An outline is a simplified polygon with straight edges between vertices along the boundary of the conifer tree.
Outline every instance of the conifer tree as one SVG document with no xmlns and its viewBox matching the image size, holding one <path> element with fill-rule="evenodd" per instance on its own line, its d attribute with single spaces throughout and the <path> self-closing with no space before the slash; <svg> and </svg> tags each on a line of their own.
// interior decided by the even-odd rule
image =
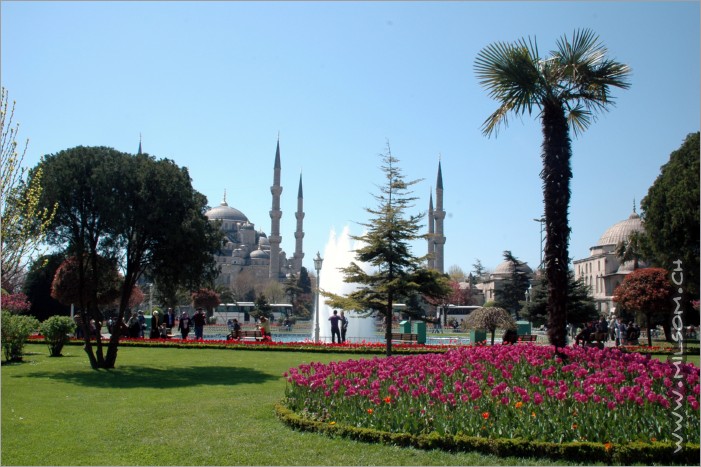
<svg viewBox="0 0 701 467">
<path fill-rule="evenodd" d="M 416 198 L 411 196 L 409 188 L 421 180 L 406 181 L 399 166 L 399 160 L 393 156 L 388 143 L 386 153 L 382 155 L 383 163 L 381 167 L 385 178 L 384 184 L 380 187 L 380 194 L 374 196 L 377 202 L 377 208 L 365 208 L 371 217 L 368 222 L 359 224 L 367 229 L 364 235 L 350 237 L 362 243 L 355 256 L 357 261 L 342 269 L 345 283 L 360 284 L 359 288 L 345 297 L 326 292 L 322 292 L 332 307 L 383 315 L 385 324 L 386 356 L 392 355 L 391 332 L 394 305 L 417 293 L 429 298 L 437 299 L 450 294 L 449 277 L 435 270 L 425 269 L 426 257 L 417 257 L 412 254 L 410 243 L 416 240 L 426 239 L 426 234 L 420 234 L 422 214 L 411 215 L 406 212 Z M 412 318 L 423 319 L 417 310 L 405 310 Z M 360 264 L 367 264 L 372 268 L 368 273 Z"/>
</svg>

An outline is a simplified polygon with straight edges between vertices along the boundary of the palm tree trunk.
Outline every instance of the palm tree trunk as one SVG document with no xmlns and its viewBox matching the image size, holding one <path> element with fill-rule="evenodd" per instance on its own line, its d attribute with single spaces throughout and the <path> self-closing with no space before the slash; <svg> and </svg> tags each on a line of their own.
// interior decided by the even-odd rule
<svg viewBox="0 0 701 467">
<path fill-rule="evenodd" d="M 547 307 L 549 328 L 548 333 L 550 343 L 558 348 L 566 346 L 567 342 L 566 336 L 568 283 L 567 279 L 569 258 L 568 251 L 569 236 L 568 213 L 570 197 L 570 181 L 572 177 L 571 164 L 571 148 L 568 125 L 563 107 L 560 102 L 553 100 L 544 103 L 542 118 L 543 141 L 542 150 L 543 168 L 540 175 L 543 182 L 543 190 L 546 237 L 544 256 L 545 272 L 548 280 L 549 294 Z"/>
</svg>

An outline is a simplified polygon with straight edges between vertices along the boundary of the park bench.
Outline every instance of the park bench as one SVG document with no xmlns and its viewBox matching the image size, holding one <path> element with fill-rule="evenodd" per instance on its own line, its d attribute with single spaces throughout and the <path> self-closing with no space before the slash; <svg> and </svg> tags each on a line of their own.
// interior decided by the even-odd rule
<svg viewBox="0 0 701 467">
<path fill-rule="evenodd" d="M 392 341 L 407 343 L 418 343 L 418 334 L 410 333 L 395 333 L 393 332 L 391 337 Z"/>
<path fill-rule="evenodd" d="M 263 340 L 263 336 L 261 331 L 259 330 L 241 330 L 240 333 L 240 339 L 243 340 L 253 340 L 257 341 L 259 340 Z"/>
<path fill-rule="evenodd" d="M 530 335 L 524 335 L 518 336 L 518 342 L 524 343 L 525 342 L 537 342 L 537 335 L 533 335 L 529 334 Z"/>
</svg>

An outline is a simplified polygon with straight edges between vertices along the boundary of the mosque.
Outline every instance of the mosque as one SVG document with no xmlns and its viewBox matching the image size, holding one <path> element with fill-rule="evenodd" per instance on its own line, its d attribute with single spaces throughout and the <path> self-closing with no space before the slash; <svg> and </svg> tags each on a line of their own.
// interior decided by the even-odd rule
<svg viewBox="0 0 701 467">
<path fill-rule="evenodd" d="M 634 209 L 628 218 L 617 223 L 606 230 L 599 239 L 596 245 L 590 248 L 590 255 L 586 258 L 573 261 L 574 272 L 576 281 L 581 278 L 585 284 L 589 286 L 590 292 L 594 298 L 597 309 L 600 314 L 608 315 L 615 313 L 615 306 L 612 298 L 615 288 L 622 282 L 626 275 L 633 271 L 633 260 L 621 263 L 615 254 L 616 247 L 620 242 L 627 241 L 631 234 L 635 232 L 644 232 L 642 220 Z M 639 267 L 646 267 L 643 263 Z"/>
<path fill-rule="evenodd" d="M 273 183 L 270 189 L 272 196 L 272 207 L 270 211 L 271 227 L 269 235 L 255 227 L 244 213 L 228 204 L 225 193 L 220 205 L 204 213 L 211 222 L 220 221 L 222 230 L 225 236 L 225 243 L 215 258 L 221 272 L 215 283 L 235 290 L 238 281 L 243 279 L 256 284 L 271 280 L 282 282 L 291 274 L 299 275 L 304 257 L 304 237 L 303 222 L 304 216 L 302 179 L 300 175 L 297 199 L 295 242 L 295 249 L 292 257 L 288 257 L 285 251 L 281 249 L 280 219 L 282 215 L 280 204 L 283 188 L 280 184 L 281 167 L 280 146 L 278 139 L 273 170 Z M 443 186 L 441 166 L 439 161 L 436 189 L 436 207 L 433 206 L 433 193 L 430 198 L 428 220 L 429 226 L 428 247 L 429 257 L 427 266 L 444 273 L 444 246 L 446 239 L 443 233 L 443 223 L 445 216 L 443 205 Z"/>
<path fill-rule="evenodd" d="M 255 225 L 239 210 L 228 205 L 225 192 L 221 204 L 207 211 L 205 215 L 211 222 L 220 221 L 225 238 L 223 246 L 215 258 L 220 269 L 216 284 L 234 289 L 239 278 L 245 278 L 248 282 L 259 283 L 271 280 L 281 282 L 292 273 L 299 276 L 304 255 L 303 246 L 303 221 L 304 217 L 302 179 L 300 174 L 297 202 L 295 241 L 295 251 L 290 259 L 281 248 L 280 220 L 282 216 L 280 201 L 283 188 L 280 183 L 281 173 L 280 145 L 278 139 L 273 171 L 273 184 L 270 189 L 272 196 L 272 207 L 270 211 L 271 225 L 270 235 L 261 230 L 256 230 Z"/>
</svg>

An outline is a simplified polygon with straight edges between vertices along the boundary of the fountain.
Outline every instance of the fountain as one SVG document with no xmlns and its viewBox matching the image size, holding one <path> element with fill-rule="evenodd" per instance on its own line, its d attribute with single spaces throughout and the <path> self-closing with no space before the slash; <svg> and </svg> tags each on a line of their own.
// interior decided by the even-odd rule
<svg viewBox="0 0 701 467">
<path fill-rule="evenodd" d="M 356 261 L 354 249 L 358 247 L 358 241 L 351 247 L 351 240 L 348 226 L 344 226 L 341 235 L 337 237 L 336 231 L 332 228 L 323 256 L 323 268 L 320 273 L 321 278 L 319 284 L 322 290 L 340 295 L 347 295 L 357 288 L 354 284 L 348 284 L 343 281 L 343 273 L 338 269 L 349 266 L 351 262 Z M 363 317 L 354 312 L 344 312 L 349 321 L 346 337 L 347 342 L 371 341 L 376 339 L 374 317 Z M 319 296 L 319 306 L 320 342 L 331 342 L 331 333 L 329 319 L 334 310 L 324 303 L 324 296 Z M 312 340 L 314 337 L 314 331 L 316 323 L 312 324 Z"/>
</svg>

